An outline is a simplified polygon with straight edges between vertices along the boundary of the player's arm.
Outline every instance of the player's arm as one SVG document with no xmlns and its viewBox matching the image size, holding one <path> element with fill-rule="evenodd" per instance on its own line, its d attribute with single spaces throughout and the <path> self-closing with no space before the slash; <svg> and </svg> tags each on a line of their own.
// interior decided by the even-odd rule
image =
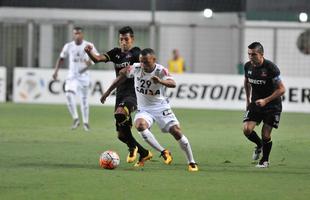
<svg viewBox="0 0 310 200">
<path fill-rule="evenodd" d="M 57 60 L 55 66 L 55 70 L 52 76 L 54 80 L 56 80 L 58 76 L 58 72 L 60 67 L 64 65 L 64 60 L 68 55 L 69 48 L 69 44 L 68 43 L 63 46 L 65 47 L 63 47 L 58 59 Z"/>
<path fill-rule="evenodd" d="M 119 75 L 115 80 L 114 78 L 114 80 L 110 86 L 104 93 L 100 99 L 100 100 L 103 105 L 106 99 L 111 93 L 111 92 L 127 79 L 127 73 L 128 69 L 127 68 L 129 67 L 127 67 L 120 70 Z"/>
<path fill-rule="evenodd" d="M 169 78 L 165 80 L 161 79 L 157 76 L 153 76 L 152 79 L 155 84 L 159 83 L 160 84 L 161 84 L 169 88 L 174 88 L 176 87 L 176 83 L 173 79 L 169 79 Z"/>
<path fill-rule="evenodd" d="M 164 69 L 159 72 L 160 73 L 156 73 L 154 74 L 156 75 L 151 78 L 155 84 L 159 84 L 158 83 L 163 85 L 169 88 L 174 88 L 176 87 L 176 83 L 172 77 L 169 73 L 168 69 L 164 68 Z"/>
<path fill-rule="evenodd" d="M 91 50 L 93 50 L 93 46 L 91 45 L 87 45 L 84 49 L 84 50 L 88 55 L 90 58 L 94 63 L 103 62 L 107 62 L 108 60 L 108 59 L 105 55 L 97 54 L 93 51 Z"/>
<path fill-rule="evenodd" d="M 64 58 L 60 57 L 59 57 L 56 62 L 55 66 L 55 70 L 52 76 L 54 80 L 56 80 L 58 76 L 58 72 L 61 65 L 62 67 L 64 63 Z"/>
<path fill-rule="evenodd" d="M 263 107 L 269 103 L 270 102 L 277 98 L 282 97 L 280 96 L 284 95 L 285 91 L 286 90 L 284 85 L 282 81 L 279 78 L 277 81 L 276 79 L 277 85 L 277 89 L 269 96 L 263 99 L 259 99 L 255 102 L 257 106 Z"/>
<path fill-rule="evenodd" d="M 247 108 L 250 103 L 250 100 L 251 86 L 249 82 L 248 81 L 247 77 L 245 77 L 244 80 L 244 87 L 246 95 L 246 106 Z"/>
</svg>

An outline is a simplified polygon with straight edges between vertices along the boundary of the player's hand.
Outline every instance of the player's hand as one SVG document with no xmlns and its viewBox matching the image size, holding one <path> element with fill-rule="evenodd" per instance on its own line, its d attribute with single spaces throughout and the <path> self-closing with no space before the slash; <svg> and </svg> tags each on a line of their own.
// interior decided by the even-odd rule
<svg viewBox="0 0 310 200">
<path fill-rule="evenodd" d="M 158 77 L 156 76 L 154 76 L 151 78 L 155 84 L 160 83 L 161 83 L 162 80 Z"/>
<path fill-rule="evenodd" d="M 106 99 L 109 95 L 109 92 L 105 92 L 100 99 L 100 101 L 103 105 L 105 103 Z"/>
<path fill-rule="evenodd" d="M 53 80 L 57 80 L 58 75 L 59 74 L 55 72 L 52 76 L 53 78 Z"/>
<path fill-rule="evenodd" d="M 88 53 L 90 53 L 93 48 L 92 46 L 88 44 L 88 45 L 85 46 L 84 51 Z"/>
<path fill-rule="evenodd" d="M 255 101 L 255 104 L 260 107 L 264 107 L 267 103 L 268 102 L 264 99 L 259 99 Z"/>
</svg>

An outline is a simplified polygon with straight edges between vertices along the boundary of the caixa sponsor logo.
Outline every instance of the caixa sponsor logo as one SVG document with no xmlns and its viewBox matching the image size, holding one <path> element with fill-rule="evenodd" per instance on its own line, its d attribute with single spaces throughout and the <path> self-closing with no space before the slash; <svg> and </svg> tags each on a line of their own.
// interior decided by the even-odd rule
<svg viewBox="0 0 310 200">
<path fill-rule="evenodd" d="M 39 76 L 34 72 L 26 72 L 26 74 L 25 75 L 18 78 L 17 83 L 17 93 L 21 99 L 26 100 L 33 100 L 37 99 L 41 97 L 43 92 L 44 92 L 45 87 L 45 83 L 44 79 Z"/>
<path fill-rule="evenodd" d="M 48 83 L 48 92 L 53 95 L 59 95 L 65 93 L 65 84 L 66 84 L 64 80 L 50 80 Z M 94 95 L 97 94 L 102 95 L 104 90 L 104 89 L 101 82 L 99 81 L 92 81 L 89 86 L 90 91 L 90 95 Z"/>
</svg>

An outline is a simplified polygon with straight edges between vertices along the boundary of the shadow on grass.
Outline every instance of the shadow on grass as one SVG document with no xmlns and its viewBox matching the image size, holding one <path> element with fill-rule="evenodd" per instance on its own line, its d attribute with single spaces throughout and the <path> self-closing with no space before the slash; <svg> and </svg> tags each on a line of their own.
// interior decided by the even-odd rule
<svg viewBox="0 0 310 200">
<path fill-rule="evenodd" d="M 41 163 L 21 163 L 16 167 L 21 167 L 38 168 L 56 169 L 62 168 L 65 169 L 85 169 L 96 170 L 100 170 L 99 166 L 92 163 L 88 164 L 69 163 L 49 163 L 43 162 Z"/>
<path fill-rule="evenodd" d="M 310 171 L 309 168 L 303 168 L 291 166 L 286 166 L 276 165 L 266 169 L 259 169 L 252 165 L 251 164 L 247 165 L 239 165 L 228 163 L 230 164 L 207 164 L 199 165 L 199 173 L 228 173 L 251 174 L 255 174 L 259 173 L 268 174 L 274 174 L 297 175 L 310 175 Z M 138 172 L 141 171 L 167 172 L 174 171 L 187 171 L 187 165 L 184 163 L 174 163 L 170 165 L 166 165 L 162 163 L 151 161 L 150 162 L 146 162 L 144 167 L 137 168 L 122 164 L 117 170 Z M 103 170 L 99 166 L 93 163 L 86 164 L 72 163 L 51 163 L 44 162 L 40 163 L 21 163 L 15 167 L 37 168 L 56 169 L 76 169 L 99 170 Z"/>
</svg>

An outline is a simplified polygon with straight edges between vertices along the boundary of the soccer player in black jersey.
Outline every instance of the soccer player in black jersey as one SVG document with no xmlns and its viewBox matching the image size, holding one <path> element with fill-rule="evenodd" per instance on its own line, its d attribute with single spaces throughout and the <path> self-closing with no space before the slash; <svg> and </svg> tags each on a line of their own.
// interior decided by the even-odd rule
<svg viewBox="0 0 310 200">
<path fill-rule="evenodd" d="M 264 50 L 262 45 L 258 42 L 254 42 L 248 46 L 248 51 L 249 61 L 244 66 L 245 79 L 244 80 L 244 86 L 246 94 L 246 110 L 243 121 L 243 133 L 249 140 L 256 144 L 253 154 L 253 160 L 258 160 L 262 152 L 263 155 L 256 167 L 261 168 L 265 168 L 269 166 L 269 157 L 272 146 L 271 133 L 273 128 L 278 128 L 282 107 L 281 97 L 285 92 L 285 87 L 280 77 L 280 72 L 278 67 L 272 62 L 264 58 Z M 255 126 L 259 124 L 263 120 L 263 124 L 261 132 L 262 139 L 258 136 L 254 130 Z"/>
<path fill-rule="evenodd" d="M 127 80 L 117 87 L 116 94 L 115 112 L 114 115 L 116 122 L 116 129 L 118 133 L 118 137 L 121 141 L 127 145 L 129 149 L 129 153 L 127 157 L 127 162 L 129 163 L 134 162 L 137 156 L 137 151 L 140 155 L 140 160 L 147 160 L 152 158 L 151 152 L 145 149 L 137 142 L 133 136 L 131 131 L 132 123 L 131 112 L 135 111 L 137 106 L 135 90 L 134 89 L 134 82 L 133 78 Z M 125 26 L 119 30 L 119 42 L 120 48 L 115 48 L 107 52 L 102 55 L 97 55 L 92 52 L 92 46 L 90 45 L 86 46 L 84 50 L 95 63 L 100 62 L 113 62 L 116 74 L 116 76 L 119 76 L 119 71 L 124 68 L 136 62 L 139 62 L 140 48 L 136 47 L 133 47 L 134 39 L 134 33 L 131 27 Z"/>
</svg>

